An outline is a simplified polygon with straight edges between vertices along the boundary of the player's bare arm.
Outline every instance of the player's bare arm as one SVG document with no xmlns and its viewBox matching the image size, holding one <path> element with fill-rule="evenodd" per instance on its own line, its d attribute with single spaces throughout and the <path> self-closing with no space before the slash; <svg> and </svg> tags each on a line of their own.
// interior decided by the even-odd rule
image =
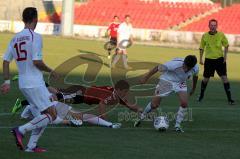
<svg viewBox="0 0 240 159">
<path fill-rule="evenodd" d="M 46 72 L 51 73 L 54 78 L 57 78 L 58 76 L 56 72 L 54 71 L 49 67 L 41 60 L 33 60 L 33 64 L 40 70 Z"/>
<path fill-rule="evenodd" d="M 229 46 L 225 47 L 224 48 L 224 63 L 226 63 L 227 59 L 228 48 Z"/>
<path fill-rule="evenodd" d="M 10 77 L 9 73 L 10 75 L 9 70 L 9 66 L 10 62 L 5 60 L 4 59 L 3 66 L 3 74 L 4 82 L 1 86 L 1 91 L 3 94 L 7 93 L 10 89 Z"/>
<path fill-rule="evenodd" d="M 194 94 L 195 90 L 197 85 L 198 77 L 197 75 L 194 75 L 192 79 L 192 88 L 190 92 L 190 96 Z"/>
<path fill-rule="evenodd" d="M 52 69 L 45 64 L 42 60 L 34 60 L 33 63 L 39 70 L 46 72 L 52 72 Z"/>
<path fill-rule="evenodd" d="M 159 64 L 161 65 L 159 65 L 155 67 L 146 74 L 143 76 L 144 77 L 140 79 L 140 83 L 142 84 L 145 84 L 148 80 L 150 78 L 156 73 L 159 72 L 165 72 L 167 70 L 166 66 Z"/>
<path fill-rule="evenodd" d="M 200 49 L 202 48 L 198 49 L 200 50 L 200 55 L 199 62 L 202 66 L 204 64 L 203 59 L 203 57 L 204 49 Z"/>
<path fill-rule="evenodd" d="M 131 110 L 138 113 L 142 113 L 143 109 L 136 104 L 133 104 L 126 102 L 126 105 L 123 106 L 125 106 Z"/>
</svg>

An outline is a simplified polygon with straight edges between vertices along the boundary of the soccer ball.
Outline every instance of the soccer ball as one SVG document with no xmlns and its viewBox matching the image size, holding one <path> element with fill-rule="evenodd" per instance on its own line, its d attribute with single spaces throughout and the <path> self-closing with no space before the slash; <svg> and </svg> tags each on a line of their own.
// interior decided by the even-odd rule
<svg viewBox="0 0 240 159">
<path fill-rule="evenodd" d="M 169 126 L 169 122 L 167 117 L 163 116 L 158 116 L 160 117 L 156 117 L 154 120 L 154 128 L 159 131 L 166 131 L 167 130 Z"/>
</svg>

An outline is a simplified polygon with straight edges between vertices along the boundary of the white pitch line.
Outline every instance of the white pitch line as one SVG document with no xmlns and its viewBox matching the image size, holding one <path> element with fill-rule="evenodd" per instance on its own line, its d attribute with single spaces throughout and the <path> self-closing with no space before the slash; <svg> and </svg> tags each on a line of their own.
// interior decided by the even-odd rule
<svg viewBox="0 0 240 159">
<path fill-rule="evenodd" d="M 239 132 L 240 130 L 240 129 L 216 129 L 200 128 L 188 128 L 184 129 L 186 131 L 184 132 L 193 131 L 193 132 L 197 131 L 195 132 L 199 131 L 203 132 L 212 131 L 222 132 L 223 131 L 234 131 Z M 154 128 L 138 128 L 128 127 L 124 127 L 126 128 L 121 128 L 118 130 L 154 130 Z M 46 127 L 49 129 L 76 129 L 76 127 Z M 78 127 L 81 129 L 96 129 L 103 128 L 105 127 Z M 10 129 L 14 127 L 6 126 L 0 126 L 0 129 Z M 169 129 L 168 132 L 170 132 L 173 130 Z"/>
<path fill-rule="evenodd" d="M 8 116 L 12 115 L 12 113 L 6 112 L 2 113 L 0 113 L 0 116 Z M 19 114 L 21 113 L 17 113 L 15 115 Z"/>
<path fill-rule="evenodd" d="M 219 110 L 234 111 L 240 111 L 240 108 L 224 108 L 208 107 L 200 107 L 202 108 L 196 107 L 189 107 L 189 109 L 196 110 Z M 12 115 L 12 113 L 6 112 L 2 112 L 4 113 L 0 113 L 0 116 L 8 116 Z M 158 109 L 162 109 L 163 112 L 167 110 L 165 109 L 178 109 L 174 107 L 163 107 Z M 116 110 L 128 110 L 125 108 L 116 108 Z M 86 110 L 82 109 L 80 111 L 82 112 Z M 21 113 L 16 113 L 16 115 L 19 114 Z"/>
</svg>

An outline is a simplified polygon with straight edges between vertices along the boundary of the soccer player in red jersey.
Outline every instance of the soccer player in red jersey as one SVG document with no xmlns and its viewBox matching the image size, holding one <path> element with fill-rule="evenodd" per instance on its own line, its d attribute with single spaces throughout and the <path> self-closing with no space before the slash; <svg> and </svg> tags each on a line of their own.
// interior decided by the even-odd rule
<svg viewBox="0 0 240 159">
<path fill-rule="evenodd" d="M 106 116 L 106 109 L 118 104 L 120 104 L 136 112 L 142 112 L 142 108 L 138 106 L 135 104 L 130 104 L 130 103 L 127 98 L 129 90 L 129 85 L 127 81 L 123 80 L 119 80 L 114 86 L 92 86 L 88 88 L 85 87 L 80 85 L 73 85 L 65 89 L 57 89 L 49 86 L 48 89 L 53 95 L 53 100 L 57 100 L 61 102 L 75 104 L 79 104 L 84 103 L 90 105 L 95 104 L 99 106 L 98 108 L 100 117 L 105 118 Z M 30 104 L 26 100 L 22 101 L 18 101 L 18 108 L 14 108 L 14 109 L 19 109 L 14 111 L 17 112 L 20 108 L 24 107 Z"/>
<path fill-rule="evenodd" d="M 129 90 L 129 86 L 128 82 L 124 80 L 120 80 L 113 86 L 115 87 L 109 86 L 92 86 L 88 88 L 86 88 L 82 86 L 75 86 L 69 87 L 67 91 L 76 90 L 77 87 L 79 91 L 75 91 L 75 93 L 64 95 L 64 93 L 57 93 L 56 95 L 58 100 L 74 104 L 78 104 L 83 103 L 90 105 L 94 104 L 98 104 L 99 106 L 99 113 L 102 118 L 105 118 L 105 114 L 107 106 L 115 105 L 120 104 L 136 112 L 142 112 L 142 108 L 138 106 L 135 104 L 130 104 L 127 98 L 127 97 Z"/>
<path fill-rule="evenodd" d="M 119 17 L 115 15 L 113 18 L 113 21 L 109 26 L 107 30 L 107 33 L 110 39 L 110 43 L 113 45 L 116 45 L 117 43 L 117 31 L 120 24 L 119 21 Z M 110 59 L 110 51 L 108 51 L 108 59 Z"/>
</svg>

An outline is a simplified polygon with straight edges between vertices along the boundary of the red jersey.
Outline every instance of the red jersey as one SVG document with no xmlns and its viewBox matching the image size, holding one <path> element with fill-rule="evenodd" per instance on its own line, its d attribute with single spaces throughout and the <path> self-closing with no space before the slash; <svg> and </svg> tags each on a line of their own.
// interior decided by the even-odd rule
<svg viewBox="0 0 240 159">
<path fill-rule="evenodd" d="M 113 87 L 105 86 L 93 86 L 91 87 L 86 89 L 86 91 L 84 93 L 84 103 L 91 105 L 92 104 L 98 104 L 103 101 L 105 105 L 114 105 L 119 103 L 125 105 L 126 105 L 126 100 L 123 100 L 118 97 Z"/>
<path fill-rule="evenodd" d="M 114 22 L 110 24 L 107 30 L 110 30 L 110 36 L 114 38 L 117 38 L 117 31 L 120 24 L 116 23 L 114 23 Z"/>
</svg>

